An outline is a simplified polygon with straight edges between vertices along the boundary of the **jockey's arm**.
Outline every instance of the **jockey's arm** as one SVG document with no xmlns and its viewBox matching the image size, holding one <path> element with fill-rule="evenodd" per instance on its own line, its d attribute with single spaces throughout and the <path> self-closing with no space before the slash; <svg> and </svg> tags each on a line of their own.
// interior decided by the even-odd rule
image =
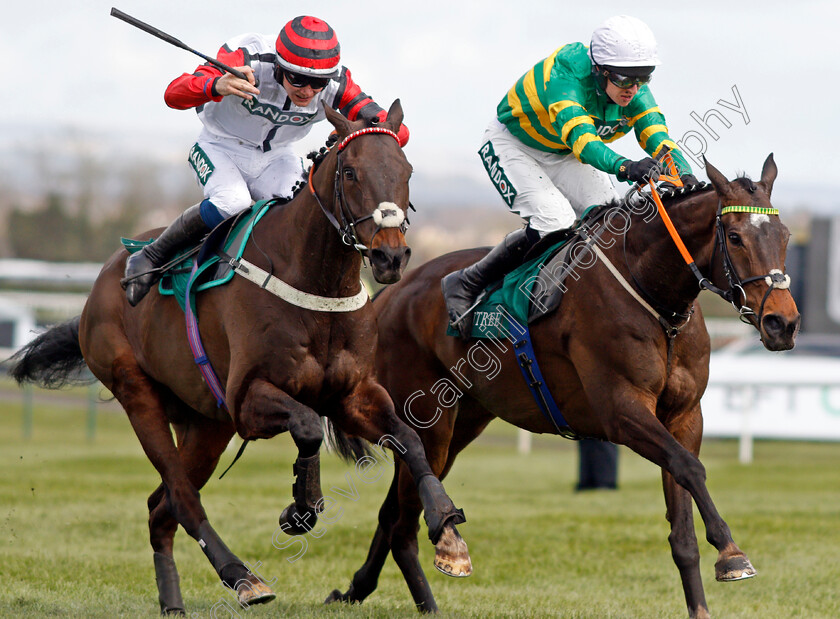
<svg viewBox="0 0 840 619">
<path fill-rule="evenodd" d="M 209 64 L 200 65 L 192 74 L 184 73 L 170 83 L 165 92 L 164 97 L 166 104 L 173 109 L 189 109 L 213 101 L 221 101 L 224 96 L 233 95 L 248 99 L 260 93 L 255 84 L 253 69 L 245 63 L 245 56 L 242 48 L 232 51 L 223 45 L 217 55 L 217 59 L 227 65 L 237 69 L 248 77 L 247 81 L 225 72 Z"/>
</svg>

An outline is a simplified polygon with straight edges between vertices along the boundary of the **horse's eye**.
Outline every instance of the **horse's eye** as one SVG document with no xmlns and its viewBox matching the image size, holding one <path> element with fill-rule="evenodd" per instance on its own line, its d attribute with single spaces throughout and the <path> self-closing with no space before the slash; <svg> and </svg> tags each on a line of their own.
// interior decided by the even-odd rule
<svg viewBox="0 0 840 619">
<path fill-rule="evenodd" d="M 350 181 L 355 180 L 355 173 L 353 169 L 351 168 L 344 168 L 343 173 L 345 179 Z"/>
<path fill-rule="evenodd" d="M 737 247 L 739 247 L 743 245 L 742 239 L 740 235 L 734 232 L 728 233 L 728 238 L 731 244 Z"/>
</svg>

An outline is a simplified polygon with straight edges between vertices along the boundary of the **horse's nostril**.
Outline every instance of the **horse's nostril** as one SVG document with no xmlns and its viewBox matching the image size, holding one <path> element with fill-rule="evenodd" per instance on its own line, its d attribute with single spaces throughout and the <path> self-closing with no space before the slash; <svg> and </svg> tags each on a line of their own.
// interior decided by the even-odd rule
<svg viewBox="0 0 840 619">
<path fill-rule="evenodd" d="M 782 335 L 786 330 L 786 322 L 776 315 L 772 314 L 765 317 L 763 321 L 763 326 L 764 330 L 768 335 L 776 337 Z"/>
</svg>

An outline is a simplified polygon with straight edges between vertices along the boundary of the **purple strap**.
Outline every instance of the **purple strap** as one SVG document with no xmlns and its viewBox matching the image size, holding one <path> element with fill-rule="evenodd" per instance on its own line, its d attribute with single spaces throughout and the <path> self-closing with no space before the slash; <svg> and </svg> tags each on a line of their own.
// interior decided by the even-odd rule
<svg viewBox="0 0 840 619">
<path fill-rule="evenodd" d="M 216 399 L 218 407 L 227 410 L 224 391 L 218 378 L 208 358 L 201 342 L 197 321 L 190 302 L 190 292 L 198 270 L 198 261 L 195 260 L 186 290 L 185 297 L 185 310 L 187 334 L 191 350 L 195 361 L 198 365 L 206 383 Z"/>
</svg>

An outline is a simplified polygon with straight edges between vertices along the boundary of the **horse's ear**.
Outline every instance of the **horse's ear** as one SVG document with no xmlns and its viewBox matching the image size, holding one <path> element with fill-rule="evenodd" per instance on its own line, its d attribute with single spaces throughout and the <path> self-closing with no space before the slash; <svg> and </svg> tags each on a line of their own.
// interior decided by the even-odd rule
<svg viewBox="0 0 840 619">
<path fill-rule="evenodd" d="M 772 191 L 773 184 L 776 178 L 778 170 L 774 160 L 773 153 L 770 153 L 764 163 L 761 175 L 760 183 L 764 188 L 769 198 Z"/>
<path fill-rule="evenodd" d="M 731 196 L 732 192 L 730 188 L 728 179 L 710 163 L 706 159 L 704 155 L 703 158 L 707 175 L 719 196 L 723 199 Z"/>
<path fill-rule="evenodd" d="M 398 131 L 404 118 L 403 110 L 402 109 L 400 99 L 396 99 L 389 108 L 387 115 L 386 121 L 394 132 Z"/>
<path fill-rule="evenodd" d="M 325 112 L 327 120 L 333 125 L 341 137 L 345 137 L 351 133 L 351 128 L 350 121 L 347 119 L 337 111 L 333 109 L 323 101 L 321 102 Z"/>
</svg>

